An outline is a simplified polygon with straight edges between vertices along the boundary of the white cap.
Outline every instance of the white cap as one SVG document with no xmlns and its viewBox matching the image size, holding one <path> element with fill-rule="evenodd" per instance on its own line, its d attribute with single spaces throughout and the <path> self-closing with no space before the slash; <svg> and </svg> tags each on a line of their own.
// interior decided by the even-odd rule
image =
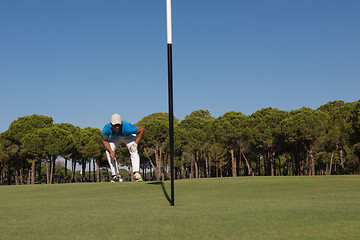
<svg viewBox="0 0 360 240">
<path fill-rule="evenodd" d="M 122 119 L 120 115 L 118 114 L 113 114 L 111 118 L 111 124 L 114 125 L 118 124 L 122 124 Z"/>
</svg>

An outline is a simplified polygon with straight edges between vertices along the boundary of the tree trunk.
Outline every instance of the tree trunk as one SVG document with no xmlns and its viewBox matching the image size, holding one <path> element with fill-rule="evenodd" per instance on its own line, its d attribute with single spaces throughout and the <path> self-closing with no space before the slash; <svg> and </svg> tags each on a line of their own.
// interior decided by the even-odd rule
<svg viewBox="0 0 360 240">
<path fill-rule="evenodd" d="M 309 173 L 310 176 L 315 176 L 315 163 L 313 153 L 312 147 L 310 144 L 309 149 L 308 151 L 310 160 Z"/>
<path fill-rule="evenodd" d="M 3 165 L 1 161 L 0 162 L 0 185 L 3 185 Z"/>
<path fill-rule="evenodd" d="M 82 182 L 86 182 L 85 174 L 86 168 L 86 166 L 85 159 L 82 159 Z"/>
<path fill-rule="evenodd" d="M 27 179 L 26 180 L 26 184 L 29 185 L 31 184 L 31 169 L 32 168 L 28 169 Z"/>
<path fill-rule="evenodd" d="M 339 143 L 340 142 L 336 143 L 337 148 L 339 152 L 340 160 L 340 165 L 342 169 L 341 168 L 341 173 L 344 174 L 345 174 L 345 170 L 343 158 L 343 150 Z"/>
<path fill-rule="evenodd" d="M 97 160 L 93 159 L 93 182 L 94 182 L 98 181 L 96 179 L 96 174 L 95 170 L 96 166 L 96 161 Z"/>
<path fill-rule="evenodd" d="M 223 171 L 221 163 L 219 167 L 220 174 L 220 178 L 224 177 L 223 176 Z"/>
<path fill-rule="evenodd" d="M 88 182 L 91 182 L 91 159 L 89 159 L 88 169 L 89 171 L 89 177 Z"/>
<path fill-rule="evenodd" d="M 158 182 L 160 178 L 161 177 L 158 177 L 157 167 L 155 167 L 148 153 L 148 152 L 145 147 L 143 149 L 145 154 L 146 154 L 147 157 L 153 170 L 155 171 L 155 175 Z M 155 154 L 155 160 L 156 162 L 155 162 L 157 165 L 157 158 L 156 151 Z M 150 169 L 151 176 L 151 180 L 152 178 L 152 171 Z M 157 150 L 153 150 L 155 151 Z"/>
<path fill-rule="evenodd" d="M 279 156 L 278 161 L 278 168 L 277 169 L 278 173 L 275 174 L 281 176 L 281 160 Z"/>
<path fill-rule="evenodd" d="M 273 150 L 271 153 L 270 162 L 270 166 L 271 176 L 274 176 L 275 174 L 275 153 Z"/>
<path fill-rule="evenodd" d="M 181 175 L 182 179 L 185 179 L 186 178 L 185 174 L 184 159 L 182 156 L 181 163 Z"/>
<path fill-rule="evenodd" d="M 15 170 L 15 176 L 14 174 L 15 180 L 15 185 L 19 185 L 19 177 L 18 170 Z"/>
<path fill-rule="evenodd" d="M 53 164 L 52 157 L 50 154 L 49 159 L 49 165 L 50 169 L 48 170 L 50 170 L 49 183 L 52 184 L 53 182 Z"/>
<path fill-rule="evenodd" d="M 205 155 L 205 163 L 206 177 L 209 178 L 210 177 L 209 174 L 209 161 L 207 155 Z"/>
<path fill-rule="evenodd" d="M 219 164 L 217 160 L 216 161 L 216 178 L 220 177 L 219 176 Z"/>
<path fill-rule="evenodd" d="M 232 149 L 230 149 L 231 154 L 232 166 L 232 175 L 233 177 L 237 177 L 237 165 L 235 156 L 233 147 Z"/>
<path fill-rule="evenodd" d="M 37 172 L 38 177 L 37 175 L 38 179 L 38 183 L 41 184 L 42 182 L 42 176 L 41 172 L 42 174 L 41 170 L 42 168 L 41 159 L 40 161 L 39 159 L 37 168 L 38 174 Z"/>
<path fill-rule="evenodd" d="M 23 183 L 23 177 L 22 170 L 21 168 L 18 172 L 18 179 L 19 185 L 22 185 Z"/>
<path fill-rule="evenodd" d="M 100 160 L 96 159 L 96 168 L 97 178 L 97 182 L 100 182 L 100 172 L 99 161 Z"/>
<path fill-rule="evenodd" d="M 46 152 L 46 176 L 47 182 L 45 183 L 50 184 L 49 169 L 49 156 Z"/>
<path fill-rule="evenodd" d="M 75 178 L 76 164 L 76 160 L 74 159 L 72 159 L 72 175 L 71 182 L 75 182 Z"/>
<path fill-rule="evenodd" d="M 300 176 L 303 176 L 304 174 L 304 166 L 303 161 L 301 158 L 299 161 L 300 166 L 299 164 L 300 170 L 299 168 L 300 174 Z"/>
<path fill-rule="evenodd" d="M 198 159 L 198 153 L 197 155 L 195 151 L 194 159 L 195 161 L 194 160 L 195 168 L 195 178 L 199 178 L 199 174 L 198 161 L 199 157 Z"/>
<path fill-rule="evenodd" d="M 268 166 L 267 166 L 269 161 L 270 155 L 269 157 L 269 152 L 267 152 L 264 156 L 264 172 L 265 176 L 269 176 L 270 174 Z"/>
<path fill-rule="evenodd" d="M 331 175 L 332 173 L 332 167 L 333 161 L 334 151 L 332 151 L 330 162 L 328 172 L 327 171 L 326 175 Z"/>
<path fill-rule="evenodd" d="M 190 168 L 190 174 L 189 178 L 191 179 L 194 178 L 194 151 L 192 154 Z"/>
<path fill-rule="evenodd" d="M 33 161 L 31 167 L 31 184 L 35 184 L 35 167 L 36 161 Z"/>
<path fill-rule="evenodd" d="M 211 168 L 213 164 L 212 164 L 210 155 L 208 155 L 208 166 L 209 178 L 211 178 L 212 172 L 211 173 Z"/>
<path fill-rule="evenodd" d="M 165 169 L 166 165 L 165 163 L 165 159 L 163 159 L 162 149 L 163 148 L 159 147 L 159 158 L 161 167 L 160 169 L 161 177 L 161 181 L 165 181 Z"/>
<path fill-rule="evenodd" d="M 54 182 L 55 166 L 55 158 L 56 160 L 55 156 L 50 156 L 50 183 L 53 184 Z"/>
<path fill-rule="evenodd" d="M 9 167 L 7 177 L 8 180 L 6 181 L 8 181 L 7 184 L 10 185 L 12 184 L 12 178 L 14 174 L 15 173 L 11 170 L 10 166 L 10 162 L 9 165 Z"/>
<path fill-rule="evenodd" d="M 68 160 L 69 159 L 65 158 L 65 177 L 64 182 L 67 183 L 67 172 L 68 168 L 67 170 L 67 164 Z"/>
<path fill-rule="evenodd" d="M 245 155 L 241 152 L 240 154 L 244 157 L 246 165 L 247 165 L 248 170 L 248 174 L 249 176 L 253 176 L 254 174 L 252 172 L 252 168 L 248 160 Z"/>
<path fill-rule="evenodd" d="M 160 181 L 161 177 L 161 160 L 159 156 L 159 147 L 157 142 L 155 149 L 155 157 L 156 167 L 155 172 L 157 181 Z"/>
</svg>

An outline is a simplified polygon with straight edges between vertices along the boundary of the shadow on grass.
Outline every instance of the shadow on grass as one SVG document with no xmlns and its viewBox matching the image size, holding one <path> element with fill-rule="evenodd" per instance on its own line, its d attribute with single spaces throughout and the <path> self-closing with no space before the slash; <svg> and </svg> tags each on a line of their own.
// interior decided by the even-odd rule
<svg viewBox="0 0 360 240">
<path fill-rule="evenodd" d="M 167 192 L 166 191 L 166 190 L 162 181 L 159 181 L 155 182 L 148 183 L 146 184 L 156 185 L 160 185 L 164 194 L 164 195 L 169 203 L 170 204 L 171 204 L 171 200 Z"/>
</svg>

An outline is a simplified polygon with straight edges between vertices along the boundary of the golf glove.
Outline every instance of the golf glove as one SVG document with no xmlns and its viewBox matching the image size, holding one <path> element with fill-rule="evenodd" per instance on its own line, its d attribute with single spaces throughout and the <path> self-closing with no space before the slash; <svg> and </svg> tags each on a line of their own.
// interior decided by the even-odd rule
<svg viewBox="0 0 360 240">
<path fill-rule="evenodd" d="M 133 153 L 137 151 L 137 143 L 134 142 L 129 148 L 131 153 Z"/>
</svg>

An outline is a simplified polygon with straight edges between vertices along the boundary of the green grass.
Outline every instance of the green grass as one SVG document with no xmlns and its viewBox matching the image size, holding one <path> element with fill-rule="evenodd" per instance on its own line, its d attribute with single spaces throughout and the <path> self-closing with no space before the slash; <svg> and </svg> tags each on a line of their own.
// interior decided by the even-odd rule
<svg viewBox="0 0 360 240">
<path fill-rule="evenodd" d="M 93 183 L 21 186 L 0 186 L 0 239 L 48 239 L 87 239 L 239 239 L 359 239 L 360 233 L 360 176 L 318 176 L 316 177 L 243 177 L 233 178 L 181 180 L 175 181 L 175 206 L 170 206 L 168 198 L 170 194 L 170 182 L 158 183 Z"/>
</svg>

